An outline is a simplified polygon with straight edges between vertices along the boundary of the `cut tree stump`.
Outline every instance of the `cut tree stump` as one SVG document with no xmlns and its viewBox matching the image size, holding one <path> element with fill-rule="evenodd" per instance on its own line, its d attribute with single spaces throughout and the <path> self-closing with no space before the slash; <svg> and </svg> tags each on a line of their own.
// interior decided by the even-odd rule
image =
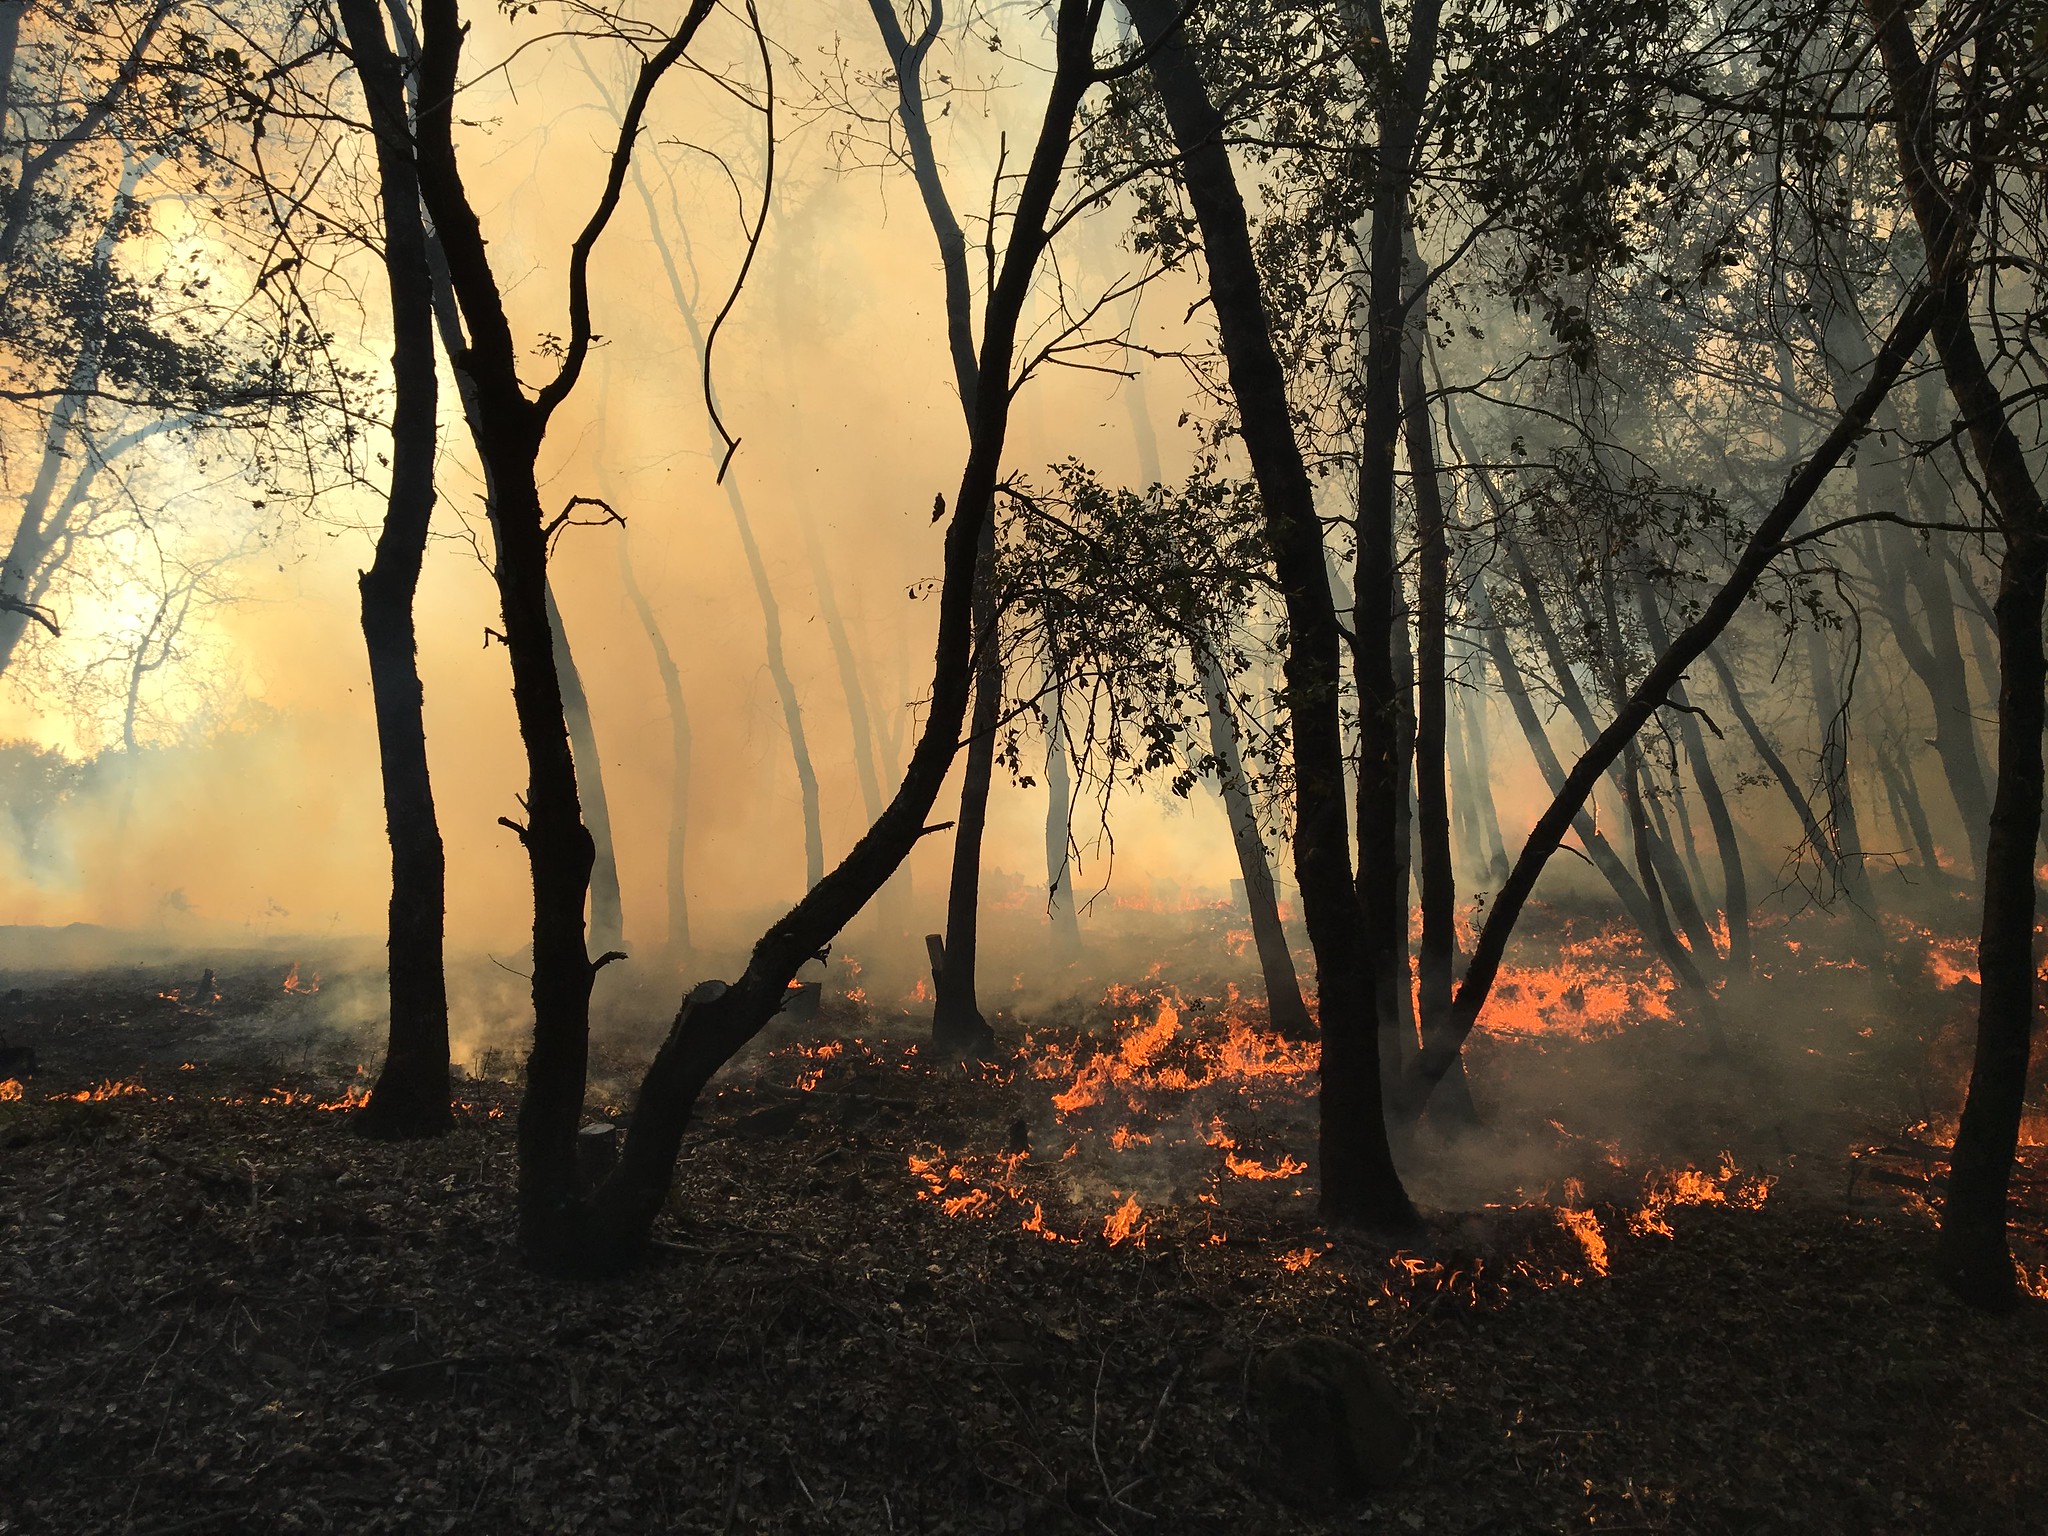
<svg viewBox="0 0 2048 1536">
<path fill-rule="evenodd" d="M 1367 1352 L 1333 1337 L 1305 1337 L 1265 1351 L 1254 1364 L 1249 1383 L 1250 1408 L 1261 1439 L 1261 1468 L 1274 1491 L 1286 1500 L 1311 1508 L 1326 1509 L 1397 1484 L 1414 1452 L 1415 1432 L 1387 1374 Z"/>
</svg>

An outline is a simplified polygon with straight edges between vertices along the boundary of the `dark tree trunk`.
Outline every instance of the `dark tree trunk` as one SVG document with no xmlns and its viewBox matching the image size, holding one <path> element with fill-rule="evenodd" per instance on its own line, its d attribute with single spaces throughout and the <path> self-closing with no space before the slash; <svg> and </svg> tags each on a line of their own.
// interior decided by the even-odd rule
<svg viewBox="0 0 2048 1536">
<path fill-rule="evenodd" d="M 943 968 L 937 980 L 933 1025 L 933 1047 L 945 1056 L 993 1060 L 995 1034 L 979 1010 L 976 994 L 980 860 L 989 791 L 991 787 L 1003 681 L 992 578 L 993 520 L 987 517 L 976 569 L 974 702 L 966 753 L 960 805 L 954 833 Z"/>
<path fill-rule="evenodd" d="M 2048 512 L 1974 336 L 1970 305 L 1973 208 L 1940 179 L 1932 92 L 1907 13 L 1892 0 L 1867 0 L 1882 60 L 1901 123 L 1897 136 L 1903 178 L 1940 298 L 1933 337 L 1951 393 L 1961 412 L 2005 545 L 1994 611 L 1999 659 L 1997 777 L 1985 853 L 1977 1041 L 1969 1090 L 1952 1149 L 1950 1183 L 1943 1206 L 1940 1243 L 1943 1277 L 1959 1296 L 1977 1307 L 2004 1309 L 2017 1304 L 2017 1284 L 2006 1232 L 2008 1192 L 2018 1138 L 2037 1001 L 2034 862 L 2042 815 L 2044 699 L 2048 670 L 2043 651 L 2043 604 L 2048 595 Z"/>
<path fill-rule="evenodd" d="M 394 1139 L 433 1136 L 451 1125 L 448 1011 L 444 969 L 445 859 L 429 774 L 413 610 L 435 498 L 434 471 L 438 407 L 432 289 L 402 76 L 376 0 L 340 0 L 339 8 L 369 110 L 376 148 L 394 336 L 391 489 L 371 568 L 359 577 L 362 625 L 368 654 L 392 867 L 388 923 L 389 1020 L 385 1060 L 367 1104 L 351 1116 L 351 1127 L 366 1135 Z"/>
<path fill-rule="evenodd" d="M 1455 926 L 1456 884 L 1451 851 L 1447 645 L 1449 546 L 1432 419 L 1423 379 L 1420 326 L 1413 327 L 1403 366 L 1403 429 L 1416 509 L 1417 560 L 1415 733 L 1412 754 L 1420 876 L 1421 930 L 1418 957 L 1417 1009 L 1421 1042 L 1440 1040 L 1449 1018 L 1457 953 Z M 1477 1120 L 1460 1060 L 1437 1100 L 1438 1108 L 1453 1124 Z"/>
<path fill-rule="evenodd" d="M 585 945 L 584 913 L 595 849 L 582 815 L 548 599 L 548 526 L 540 501 L 536 465 L 550 418 L 580 377 L 591 342 L 588 259 L 614 209 L 649 96 L 712 10 L 711 0 L 696 0 L 675 34 L 643 62 L 597 208 L 574 242 L 569 284 L 570 332 L 558 372 L 531 398 L 520 382 L 519 355 L 478 220 L 466 194 L 453 143 L 453 102 L 463 31 L 457 0 L 425 0 L 419 70 L 418 159 L 421 193 L 432 216 L 468 336 L 454 363 L 472 384 L 472 430 L 488 482 L 498 544 L 495 569 L 517 721 L 528 769 L 524 825 L 513 825 L 528 856 L 534 899 L 532 958 L 534 1036 L 518 1127 L 521 1244 L 535 1261 L 548 1263 L 582 1235 L 580 1172 L 575 1144 L 586 1080 L 590 992 L 597 968 Z"/>
<path fill-rule="evenodd" d="M 1459 1044 L 1475 1023 L 1497 973 L 1514 926 L 1546 862 L 1582 810 L 1594 786 L 1655 712 L 1665 705 L 1672 687 L 1725 629 L 1783 546 L 1783 540 L 1830 472 L 1867 429 L 1872 413 L 1891 388 L 1934 321 L 1935 306 L 1926 292 L 1916 290 L 1876 360 L 1863 390 L 1757 525 L 1729 577 L 1702 612 L 1657 659 L 1620 712 L 1579 759 L 1528 838 L 1505 887 L 1490 909 L 1453 1005 L 1450 1033 Z M 1454 1045 L 1424 1052 L 1409 1091 L 1425 1096 L 1456 1059 Z"/>
<path fill-rule="evenodd" d="M 1392 635 L 1398 606 L 1395 483 L 1396 453 L 1402 430 L 1400 391 L 1405 357 L 1410 353 L 1410 313 L 1423 297 L 1407 271 L 1412 239 L 1410 193 L 1420 117 L 1434 67 L 1440 3 L 1418 0 L 1410 9 L 1405 57 L 1396 63 L 1378 3 L 1368 0 L 1351 20 L 1368 34 L 1352 41 L 1362 69 L 1379 76 L 1376 112 L 1378 136 L 1368 252 L 1367 314 L 1361 340 L 1364 346 L 1363 435 L 1359 459 L 1352 651 L 1360 736 L 1357 788 L 1358 885 L 1366 934 L 1366 963 L 1382 1031 L 1393 1029 L 1400 1010 L 1392 1005 L 1408 995 L 1407 852 L 1401 824 L 1405 801 L 1400 721 L 1403 693 L 1395 673 Z"/>
<path fill-rule="evenodd" d="M 1184 34 L 1180 7 L 1171 0 L 1129 0 L 1128 9 L 1142 36 L 1179 155 L 1180 173 L 1201 230 L 1208 262 L 1210 291 L 1242 435 L 1261 494 L 1269 547 L 1288 613 L 1291 641 L 1284 665 L 1296 779 L 1295 869 L 1317 962 L 1322 1041 L 1321 1204 L 1326 1219 L 1412 1232 L 1419 1222 L 1392 1161 L 1382 1100 L 1372 971 L 1348 847 L 1341 723 L 1340 635 L 1325 569 L 1321 524 L 1291 421 L 1282 366 L 1273 346 L 1243 202 L 1224 141 L 1224 127 Z M 1384 623 L 1364 650 L 1379 656 L 1383 684 L 1390 652 Z"/>
<path fill-rule="evenodd" d="M 976 994 L 980 860 L 1001 703 L 1002 673 L 995 600 L 987 585 L 994 565 L 992 520 L 977 570 L 975 621 L 977 652 L 973 710 L 950 873 L 944 968 L 937 980 L 932 1040 L 941 1053 L 960 1056 L 988 1056 L 993 1048 L 993 1033 L 979 1010 Z M 914 41 L 905 36 L 891 0 L 870 0 L 870 8 L 894 66 L 899 122 L 904 131 L 913 175 L 939 247 L 945 289 L 948 342 L 963 410 L 972 434 L 979 406 L 965 235 L 950 205 L 932 143 L 922 84 L 922 64 L 944 21 L 942 0 L 933 0 L 924 29 Z"/>
</svg>

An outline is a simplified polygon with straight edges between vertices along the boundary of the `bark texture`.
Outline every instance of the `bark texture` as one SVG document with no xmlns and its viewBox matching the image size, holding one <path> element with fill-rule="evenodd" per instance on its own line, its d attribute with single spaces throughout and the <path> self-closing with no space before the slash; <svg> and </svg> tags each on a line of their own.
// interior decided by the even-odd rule
<svg viewBox="0 0 2048 1536">
<path fill-rule="evenodd" d="M 1128 0 L 1180 155 L 1179 170 L 1200 227 L 1209 267 L 1209 286 L 1243 439 L 1261 492 L 1268 542 L 1291 626 L 1284 675 L 1296 776 L 1295 870 L 1317 963 L 1322 1044 L 1320 1113 L 1321 1207 L 1327 1219 L 1409 1232 L 1419 1225 L 1388 1148 L 1378 1049 L 1378 1026 L 1364 918 L 1349 859 L 1341 720 L 1340 634 L 1325 568 L 1321 526 L 1290 416 L 1282 367 L 1273 345 L 1244 206 L 1224 140 L 1224 127 L 1183 31 L 1175 0 Z M 1384 625 L 1372 649 L 1390 660 Z"/>
<path fill-rule="evenodd" d="M 416 648 L 414 605 L 435 500 L 434 473 L 438 404 L 432 286 L 402 75 L 376 0 L 340 0 L 339 10 L 369 109 L 375 142 L 394 339 L 391 485 L 372 564 L 359 578 L 362 629 L 368 654 L 392 872 L 388 919 L 388 1027 L 385 1059 L 367 1104 L 350 1117 L 353 1130 L 379 1138 L 416 1138 L 439 1134 L 451 1125 L 448 1011 L 444 969 L 445 858 L 430 778 Z"/>
</svg>

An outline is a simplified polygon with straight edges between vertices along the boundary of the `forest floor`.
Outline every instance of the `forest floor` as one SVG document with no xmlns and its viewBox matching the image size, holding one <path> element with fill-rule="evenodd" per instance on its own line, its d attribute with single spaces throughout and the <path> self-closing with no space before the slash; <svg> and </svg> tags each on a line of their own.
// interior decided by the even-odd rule
<svg viewBox="0 0 2048 1536">
<path fill-rule="evenodd" d="M 1560 993 L 1517 1029 L 1474 1039 L 1470 1075 L 1487 1127 L 1402 1148 L 1431 1236 L 1402 1253 L 1316 1226 L 1308 1053 L 1265 1039 L 1224 991 L 1158 981 L 1000 1025 L 1017 1058 L 999 1069 L 932 1068 L 916 1049 L 915 1018 L 835 997 L 737 1061 L 700 1108 L 655 1263 L 607 1285 L 562 1284 L 523 1270 L 512 1247 L 515 1086 L 466 1079 L 458 1128 L 429 1145 L 370 1144 L 348 1133 L 358 1047 L 266 968 L 222 975 L 216 999 L 135 971 L 28 979 L 0 1003 L 0 1036 L 38 1048 L 42 1070 L 0 1107 L 0 1532 L 79 1532 L 1253 1532 L 2020 1532 L 2048 1530 L 2048 1306 L 1990 1319 L 1964 1310 L 1927 1278 L 1937 1141 L 1925 1103 L 1950 1100 L 1967 997 L 1922 950 L 1876 974 L 1779 935 L 1766 1002 L 1713 1038 L 1676 1018 L 1601 1015 L 1600 978 L 1538 963 L 1570 933 L 1537 924 L 1519 952 L 1527 994 Z M 1419 1428 L 1415 1460 L 1397 1487 L 1332 1511 L 1300 1509 L 1277 1488 L 1246 1396 L 1252 1358 L 1269 1344 L 1327 1334 L 1379 1359 Z M 592 1115 L 614 1114 L 646 1040 L 602 1052 Z M 2048 1158 L 2030 1147 L 2022 1226 L 2038 1245 Z"/>
</svg>

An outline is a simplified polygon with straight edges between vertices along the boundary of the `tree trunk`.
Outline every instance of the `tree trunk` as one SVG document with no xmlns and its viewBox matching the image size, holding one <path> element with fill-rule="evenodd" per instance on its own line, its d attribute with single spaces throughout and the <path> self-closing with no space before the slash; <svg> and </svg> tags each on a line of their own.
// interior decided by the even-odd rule
<svg viewBox="0 0 2048 1536">
<path fill-rule="evenodd" d="M 1708 755 L 1698 715 L 1693 713 L 1683 683 L 1675 686 L 1670 699 L 1677 713 L 1677 728 L 1712 828 L 1723 875 L 1723 906 L 1727 937 L 1727 963 L 1731 976 L 1747 976 L 1752 960 L 1747 883 L 1735 826 Z M 1638 579 L 1637 596 L 1648 642 L 1654 653 L 1661 654 L 1669 649 L 1669 637 L 1657 597 L 1647 581 Z"/>
<path fill-rule="evenodd" d="M 1046 232 L 1081 97 L 1094 79 L 1092 39 L 1096 21 L 1087 0 L 1060 0 L 1055 68 L 1040 133 L 1013 205 L 1009 244 L 985 305 L 971 445 L 947 530 L 930 706 L 901 784 L 881 816 L 840 863 L 758 941 L 745 972 L 734 984 L 704 983 L 687 997 L 642 1084 L 619 1164 L 549 1251 L 552 1266 L 581 1273 L 611 1273 L 638 1259 L 667 1196 L 693 1105 L 710 1076 L 772 1019 L 798 966 L 856 915 L 918 841 L 955 755 L 975 672 L 975 591 L 982 535 L 989 523 L 1009 416 L 1018 319 L 1049 237 Z"/>
<path fill-rule="evenodd" d="M 1267 1002 L 1269 1023 L 1286 1039 L 1312 1039 L 1317 1027 L 1307 1011 L 1278 905 L 1277 889 L 1259 823 L 1249 775 L 1244 769 L 1237 720 L 1229 697 L 1228 681 L 1211 647 L 1202 646 L 1193 659 L 1201 675 L 1211 753 L 1219 765 L 1219 787 L 1240 870 Z M 1141 477 L 1149 487 L 1163 484 L 1157 446 L 1141 374 L 1128 380 L 1124 390 L 1138 455 Z"/>
<path fill-rule="evenodd" d="M 1392 634 L 1399 604 L 1395 488 L 1396 452 L 1402 429 L 1401 376 L 1411 347 L 1410 312 L 1423 298 L 1407 270 L 1412 238 L 1410 191 L 1420 117 L 1435 63 L 1440 0 L 1416 0 L 1409 12 L 1406 56 L 1397 66 L 1377 3 L 1362 4 L 1352 22 L 1368 34 L 1357 41 L 1363 67 L 1383 75 L 1376 113 L 1378 136 L 1368 252 L 1367 315 L 1361 339 L 1364 348 L 1363 433 L 1359 458 L 1352 651 L 1360 737 L 1357 789 L 1358 885 L 1367 938 L 1366 965 L 1383 1032 L 1394 1027 L 1399 1010 L 1389 1005 L 1408 995 L 1407 855 L 1401 825 L 1405 802 L 1400 718 L 1403 694 L 1396 676 Z"/>
<path fill-rule="evenodd" d="M 1866 530 L 1860 545 L 1878 602 L 1901 654 L 1927 695 L 1934 727 L 1934 745 L 1966 839 L 1973 876 L 1981 876 L 1989 806 L 1967 673 L 1957 637 L 1953 599 L 1943 563 L 1928 558 L 1912 532 L 1873 526 Z M 1838 402 L 1853 394 L 1853 378 L 1867 363 L 1870 348 L 1852 298 L 1836 291 L 1827 307 L 1824 353 Z M 1905 514 L 1915 497 L 1904 472 L 1886 455 L 1859 458 L 1856 469 L 1860 511 Z M 1880 429 L 1899 430 L 1898 411 L 1888 403 L 1877 419 Z M 1909 591 L 1920 600 L 1920 619 L 1916 624 L 1907 597 Z"/>
<path fill-rule="evenodd" d="M 1201 672 L 1211 751 L 1216 761 L 1223 800 L 1237 856 L 1267 1001 L 1269 1024 L 1286 1039 L 1308 1040 L 1317 1032 L 1303 1001 L 1290 947 L 1278 911 L 1277 896 L 1242 757 L 1225 675 L 1214 654 L 1204 648 L 1195 660 Z"/>
<path fill-rule="evenodd" d="M 1171 0 L 1129 0 L 1180 156 L 1179 170 L 1204 238 L 1210 289 L 1241 432 L 1261 494 L 1269 547 L 1288 612 L 1291 642 L 1284 665 L 1296 779 L 1295 871 L 1317 960 L 1322 1042 L 1320 1113 L 1321 1205 L 1325 1219 L 1412 1232 L 1420 1223 L 1392 1161 L 1382 1100 L 1372 974 L 1360 901 L 1350 865 L 1345 811 L 1339 630 L 1324 565 L 1322 532 L 1310 481 L 1293 430 L 1282 367 L 1273 346 L 1244 207 L 1223 138 L 1224 125 L 1186 40 L 1181 9 Z M 1390 656 L 1385 625 L 1375 631 L 1382 682 Z"/>
<path fill-rule="evenodd" d="M 1499 967 L 1513 929 L 1543 867 L 1581 811 L 1595 784 L 1647 721 L 1668 700 L 1670 689 L 1726 628 L 1763 573 L 1783 549 L 1783 540 L 1830 472 L 1867 429 L 1872 411 L 1890 390 L 1934 320 L 1935 306 L 1926 292 L 1916 290 L 1876 359 L 1862 392 L 1756 526 L 1733 571 L 1702 612 L 1657 660 L 1612 722 L 1579 759 L 1528 838 L 1505 887 L 1490 909 L 1453 1005 L 1450 1032 L 1460 1043 L 1476 1022 Z M 1453 1047 L 1424 1051 L 1409 1091 L 1425 1097 L 1456 1058 Z"/>
<path fill-rule="evenodd" d="M 1475 620 L 1485 633 L 1496 673 L 1536 764 L 1553 796 L 1564 793 L 1568 778 L 1536 710 L 1503 628 L 1495 619 L 1483 577 L 1475 572 L 1469 590 Z M 1656 927 L 1648 897 L 1618 853 L 1582 806 L 1571 825 L 1589 861 L 1614 891 L 1630 921 L 1647 937 Z M 1703 989 L 1704 981 L 1690 966 L 1689 958 L 1681 952 L 1678 958 L 1687 968 L 1673 971 L 1685 985 Z"/>
<path fill-rule="evenodd" d="M 567 728 L 576 764 L 584 818 L 593 842 L 594 854 L 589 893 L 589 942 L 599 953 L 624 949 L 620 880 L 600 754 L 589 702 L 550 580 L 545 587 L 546 608 L 553 636 L 555 665 L 561 684 Z"/>
<path fill-rule="evenodd" d="M 584 913 L 596 848 L 582 816 L 548 597 L 548 528 L 540 502 L 536 466 L 551 415 L 577 383 L 591 342 L 588 258 L 616 206 L 621 177 L 655 83 L 675 64 L 711 9 L 711 0 L 696 0 L 674 34 L 642 63 L 605 189 L 572 249 L 569 289 L 570 332 L 555 376 L 530 398 L 520 381 L 519 355 L 479 222 L 466 193 L 453 142 L 453 103 L 463 33 L 457 0 L 423 0 L 424 41 L 419 62 L 417 156 L 421 193 L 434 222 L 468 337 L 454 363 L 472 384 L 472 432 L 485 470 L 498 543 L 495 568 L 516 716 L 528 770 L 524 825 L 512 824 L 527 853 L 534 899 L 532 962 L 534 1035 L 518 1126 L 520 1235 L 524 1249 L 537 1262 L 548 1263 L 583 1236 L 581 1179 L 575 1142 L 586 1086 L 590 987 L 606 956 L 593 962 L 585 944 Z"/>
<path fill-rule="evenodd" d="M 359 578 L 361 622 L 367 648 L 392 867 L 392 888 L 388 911 L 388 1027 L 385 1059 L 367 1104 L 350 1116 L 351 1128 L 374 1137 L 395 1139 L 434 1136 L 451 1126 L 448 1011 L 444 969 L 445 858 L 430 778 L 423 715 L 423 690 L 417 664 L 414 605 L 435 499 L 434 474 L 438 408 L 432 290 L 402 77 L 376 0 L 340 0 L 339 10 L 369 109 L 376 149 L 394 337 L 391 486 L 372 564 Z"/>
<path fill-rule="evenodd" d="M 1003 682 L 992 579 L 993 515 L 986 521 L 976 570 L 974 703 L 953 845 L 943 969 L 937 981 L 932 1036 L 935 1049 L 945 1056 L 987 1060 L 994 1058 L 994 1032 L 979 1010 L 976 994 L 980 860 L 989 790 L 991 786 Z"/>
<path fill-rule="evenodd" d="M 1063 710 L 1063 691 L 1056 686 L 1051 691 L 1049 725 L 1047 735 L 1047 811 L 1045 825 L 1049 922 L 1052 958 L 1056 964 L 1064 965 L 1078 958 L 1082 949 L 1073 884 L 1071 814 L 1073 788 Z"/>
<path fill-rule="evenodd" d="M 693 951 L 687 885 L 687 834 L 692 766 L 692 732 L 679 672 L 654 611 L 638 582 L 631 554 L 629 530 L 620 528 L 619 559 L 622 585 L 651 646 L 671 729 L 670 811 L 665 863 L 666 931 L 662 952 L 672 963 L 687 964 Z"/>
<path fill-rule="evenodd" d="M 1482 677 L 1474 679 L 1471 692 L 1458 701 L 1459 735 L 1463 744 L 1466 767 L 1459 781 L 1471 808 L 1479 839 L 1479 867 L 1484 868 L 1487 882 L 1496 886 L 1507 878 L 1510 866 L 1505 850 L 1491 779 L 1489 731 L 1483 684 L 1484 661 L 1477 663 Z"/>
<path fill-rule="evenodd" d="M 1420 1041 L 1439 1039 L 1448 1022 L 1457 954 L 1455 926 L 1456 887 L 1451 848 L 1450 821 L 1447 627 L 1449 546 L 1432 420 L 1422 374 L 1420 325 L 1413 326 L 1402 369 L 1403 426 L 1416 510 L 1417 562 L 1415 731 L 1412 752 L 1420 874 L 1421 919 L 1417 997 Z M 1435 1103 L 1451 1124 L 1477 1122 L 1461 1058 Z M 1414 300 L 1419 321 L 1421 295 Z"/>
<path fill-rule="evenodd" d="M 1952 1147 L 1950 1184 L 1942 1209 L 1940 1247 L 1943 1278 L 1973 1306 L 2002 1309 L 2016 1305 L 2018 1292 L 2007 1236 L 2007 1198 L 2018 1138 L 2037 1000 L 2034 861 L 2042 814 L 2044 701 L 2048 672 L 2043 650 L 2043 603 L 2048 597 L 2048 512 L 1973 333 L 1970 303 L 1975 210 L 1941 182 L 1932 88 L 1906 12 L 1893 0 L 1868 0 L 1868 9 L 1901 125 L 1896 134 L 1904 182 L 1940 299 L 1933 339 L 2005 541 L 1995 615 L 1999 661 L 1997 777 L 1985 853 L 1977 1042 L 1968 1094 Z"/>
</svg>

